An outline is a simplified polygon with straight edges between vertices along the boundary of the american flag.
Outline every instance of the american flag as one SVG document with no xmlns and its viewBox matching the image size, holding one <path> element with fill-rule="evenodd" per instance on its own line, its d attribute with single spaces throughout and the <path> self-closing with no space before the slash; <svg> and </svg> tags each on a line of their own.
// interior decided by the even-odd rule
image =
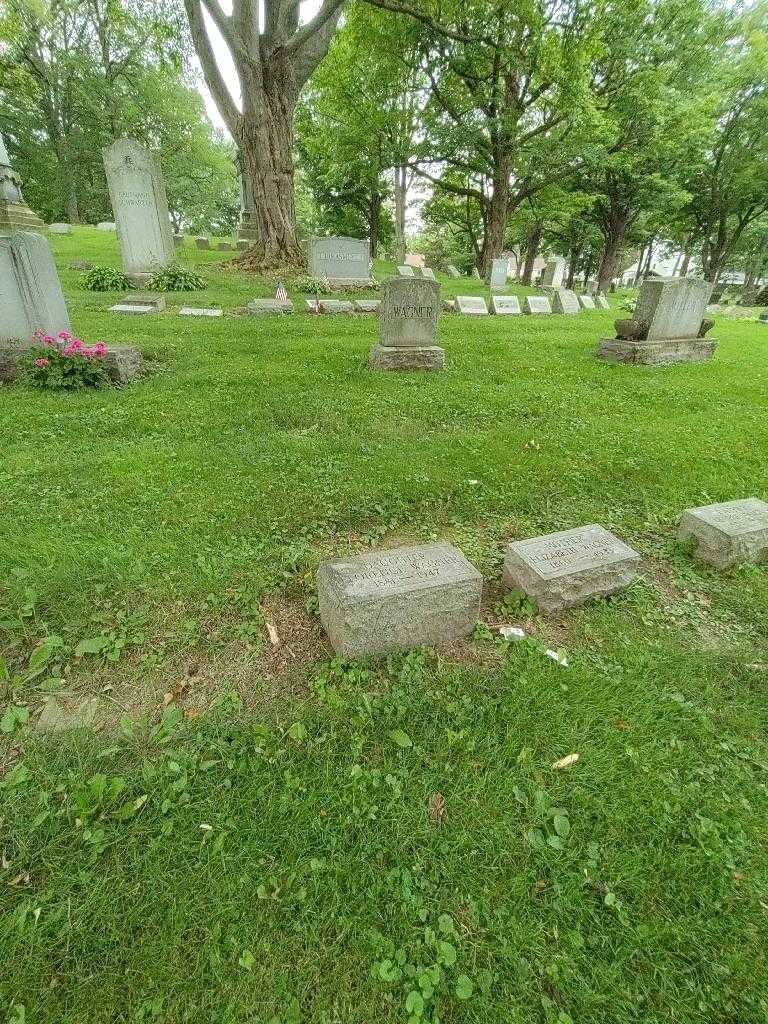
<svg viewBox="0 0 768 1024">
<path fill-rule="evenodd" d="M 275 295 L 275 299 L 282 301 L 287 301 L 289 297 L 287 290 L 283 282 L 279 281 L 277 289 Z"/>
</svg>

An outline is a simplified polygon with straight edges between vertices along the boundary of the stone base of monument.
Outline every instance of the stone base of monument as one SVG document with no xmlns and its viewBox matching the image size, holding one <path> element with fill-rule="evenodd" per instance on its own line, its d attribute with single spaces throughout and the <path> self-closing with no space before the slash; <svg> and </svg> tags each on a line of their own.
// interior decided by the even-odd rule
<svg viewBox="0 0 768 1024">
<path fill-rule="evenodd" d="M 347 657 L 377 655 L 455 639 L 472 633 L 479 616 L 483 581 L 480 573 L 454 545 L 443 542 L 368 553 L 345 560 L 324 562 L 319 567 L 317 577 L 320 618 L 335 651 Z"/>
<path fill-rule="evenodd" d="M 146 287 L 149 283 L 153 275 L 150 273 L 143 273 L 133 272 L 131 273 L 126 273 L 125 276 L 129 283 L 134 287 L 139 288 Z"/>
<path fill-rule="evenodd" d="M 42 219 L 35 214 L 26 204 L 0 199 L 0 231 L 7 231 L 14 230 L 44 231 L 46 226 Z"/>
<path fill-rule="evenodd" d="M 725 569 L 744 562 L 757 563 L 768 561 L 768 503 L 754 497 L 688 509 L 683 512 L 678 531 L 678 539 L 682 541 L 694 540 L 696 544 L 695 553 L 697 558 L 714 566 Z"/>
<path fill-rule="evenodd" d="M 439 370 L 445 367 L 445 350 L 439 346 L 410 347 L 377 345 L 370 351 L 369 366 L 375 369 L 388 370 Z"/>
<path fill-rule="evenodd" d="M 600 341 L 596 353 L 598 357 L 608 361 L 648 365 L 706 361 L 713 357 L 717 343 L 716 339 L 709 338 L 692 337 L 686 338 L 643 340 L 633 340 L 621 338 L 607 338 Z"/>
<path fill-rule="evenodd" d="M 594 598 L 609 596 L 627 587 L 637 576 L 640 555 L 603 527 L 594 524 L 512 543 L 506 547 L 502 580 L 508 588 L 521 590 L 535 600 L 545 614 L 580 605 Z"/>
</svg>

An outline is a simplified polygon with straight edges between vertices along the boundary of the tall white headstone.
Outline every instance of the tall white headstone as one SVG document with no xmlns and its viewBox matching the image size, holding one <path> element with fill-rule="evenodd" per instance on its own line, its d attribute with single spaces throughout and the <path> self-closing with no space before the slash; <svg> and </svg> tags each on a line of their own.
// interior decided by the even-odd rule
<svg viewBox="0 0 768 1024">
<path fill-rule="evenodd" d="M 541 286 L 556 289 L 562 286 L 565 268 L 565 260 L 560 257 L 555 257 L 547 262 L 542 275 Z"/>
<path fill-rule="evenodd" d="M 158 157 L 132 138 L 121 138 L 104 150 L 104 162 L 122 256 L 124 272 L 128 278 L 140 284 L 149 275 L 174 261 L 174 247 L 166 194 Z"/>
</svg>

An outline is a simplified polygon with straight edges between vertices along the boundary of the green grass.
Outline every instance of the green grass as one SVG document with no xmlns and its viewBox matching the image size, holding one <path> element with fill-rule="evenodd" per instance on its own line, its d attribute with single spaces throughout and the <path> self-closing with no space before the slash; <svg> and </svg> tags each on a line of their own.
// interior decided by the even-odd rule
<svg viewBox="0 0 768 1024">
<path fill-rule="evenodd" d="M 374 374 L 364 364 L 378 327 L 373 317 L 178 319 L 178 304 L 240 306 L 275 287 L 220 268 L 228 254 L 185 248 L 180 256 L 210 281 L 205 293 L 170 296 L 166 314 L 119 318 L 106 312 L 114 296 L 84 292 L 68 265 L 74 257 L 119 266 L 114 236 L 86 229 L 53 240 L 75 328 L 87 338 L 138 343 L 155 360 L 156 372 L 131 388 L 93 394 L 45 395 L 16 386 L 0 387 L 0 647 L 7 667 L 0 778 L 0 1022 L 189 1021 L 330 1024 L 426 1021 L 528 1024 L 757 1024 L 767 1017 L 768 877 L 766 858 L 768 571 L 752 565 L 721 573 L 696 564 L 674 540 L 676 518 L 686 506 L 750 495 L 768 497 L 768 330 L 760 324 L 717 318 L 714 362 L 656 369 L 611 366 L 593 358 L 597 339 L 610 331 L 613 313 L 440 321 L 449 367 L 442 375 Z M 314 569 L 330 552 L 432 536 L 453 537 L 489 580 L 484 621 L 523 623 L 532 639 L 507 645 L 484 626 L 468 642 L 373 663 L 332 660 L 314 615 Z M 645 556 L 645 577 L 623 595 L 546 621 L 504 601 L 498 582 L 503 541 L 593 522 L 610 527 Z M 97 694 L 99 732 L 38 733 L 33 723 L 51 693 L 66 707 Z M 480 282 L 444 280 L 444 295 L 484 293 Z M 543 656 L 545 646 L 567 650 L 568 669 Z M 441 824 L 428 813 L 435 792 L 446 798 Z M 272 651 L 265 623 L 276 623 L 284 645 Z M 582 755 L 570 770 L 550 767 L 571 751 Z"/>
</svg>

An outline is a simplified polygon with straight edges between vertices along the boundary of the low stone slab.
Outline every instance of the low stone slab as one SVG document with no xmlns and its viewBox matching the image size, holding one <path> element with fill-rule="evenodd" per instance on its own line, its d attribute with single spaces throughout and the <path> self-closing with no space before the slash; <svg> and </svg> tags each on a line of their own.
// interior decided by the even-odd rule
<svg viewBox="0 0 768 1024">
<path fill-rule="evenodd" d="M 552 310 L 549 299 L 544 296 L 526 296 L 525 301 L 525 312 L 530 315 L 551 314 Z"/>
<path fill-rule="evenodd" d="M 482 296 L 457 296 L 455 300 L 457 310 L 460 314 L 475 316 L 486 316 L 490 314 L 485 300 Z"/>
<path fill-rule="evenodd" d="M 116 313 L 144 314 L 157 312 L 156 308 L 152 305 L 148 304 L 144 304 L 121 302 L 109 307 L 109 312 Z"/>
<path fill-rule="evenodd" d="M 353 312 L 353 305 L 352 301 L 332 299 L 320 299 L 318 303 L 318 308 L 321 313 L 326 314 L 348 314 Z"/>
<path fill-rule="evenodd" d="M 371 349 L 369 357 L 370 368 L 384 370 L 436 370 L 443 369 L 445 365 L 445 350 L 439 346 L 404 347 L 400 346 L 383 346 L 378 344 Z"/>
<path fill-rule="evenodd" d="M 633 340 L 621 338 L 611 338 L 601 339 L 596 353 L 598 357 L 611 362 L 619 362 L 644 365 L 660 365 L 681 362 L 690 362 L 707 361 L 713 357 L 717 343 L 714 338 L 690 338 L 646 340 Z"/>
<path fill-rule="evenodd" d="M 578 298 L 582 308 L 592 310 L 596 309 L 596 305 L 594 297 L 590 295 L 583 294 L 578 296 Z"/>
<path fill-rule="evenodd" d="M 580 308 L 579 300 L 575 293 L 571 289 L 557 288 L 552 291 L 552 312 L 556 313 L 571 314 L 576 314 L 580 312 Z"/>
<path fill-rule="evenodd" d="M 421 267 L 421 276 L 426 279 L 431 280 L 437 280 L 433 269 L 428 267 Z"/>
<path fill-rule="evenodd" d="M 743 562 L 763 562 L 768 560 L 768 503 L 753 497 L 684 510 L 682 515 L 677 536 L 682 542 L 693 538 L 696 542 L 695 556 L 699 559 L 720 568 L 728 568 Z"/>
<path fill-rule="evenodd" d="M 336 652 L 349 657 L 376 655 L 449 640 L 468 635 L 478 620 L 482 590 L 482 576 L 457 547 L 445 542 L 368 553 L 346 560 L 323 562 L 318 569 L 317 582 L 321 621 Z"/>
<path fill-rule="evenodd" d="M 282 300 L 270 298 L 264 299 L 255 299 L 250 301 L 246 307 L 249 313 L 254 314 L 288 314 L 294 312 L 294 303 L 290 300 Z"/>
<path fill-rule="evenodd" d="M 98 230 L 103 231 L 109 231 L 116 232 L 116 226 L 115 222 L 99 222 L 96 226 Z"/>
<path fill-rule="evenodd" d="M 512 543 L 506 547 L 503 575 L 504 584 L 511 589 L 520 589 L 535 600 L 542 611 L 548 613 L 582 604 L 593 598 L 604 597 L 622 590 L 634 580 L 637 574 L 640 555 L 603 527 L 594 524 Z"/>
<path fill-rule="evenodd" d="M 209 237 L 199 236 L 195 238 L 195 243 L 196 247 L 200 250 L 210 250 L 211 245 Z"/>
<path fill-rule="evenodd" d="M 399 276 L 404 277 L 415 277 L 415 274 L 413 266 L 407 265 L 398 265 L 397 270 Z"/>
<path fill-rule="evenodd" d="M 602 293 L 596 293 L 594 296 L 594 301 L 597 308 L 605 310 L 610 310 L 610 304 L 606 296 Z"/>
<path fill-rule="evenodd" d="M 127 384 L 141 376 L 145 369 L 145 365 L 141 351 L 137 347 L 129 345 L 110 345 L 104 359 L 104 363 L 107 373 L 112 381 L 118 384 Z"/>
<path fill-rule="evenodd" d="M 179 310 L 179 315 L 183 316 L 202 317 L 221 317 L 223 314 L 223 310 L 219 308 L 205 308 L 182 306 Z"/>
<path fill-rule="evenodd" d="M 491 299 L 492 312 L 497 315 L 517 315 L 521 314 L 521 307 L 517 296 L 507 296 L 493 295 Z"/>
<path fill-rule="evenodd" d="M 381 300 L 375 299 L 355 299 L 352 304 L 355 312 L 364 313 L 377 313 L 381 304 Z"/>
<path fill-rule="evenodd" d="M 48 226 L 49 232 L 55 234 L 68 235 L 72 233 L 72 228 L 70 224 L 66 223 L 53 223 Z"/>
<path fill-rule="evenodd" d="M 122 305 L 128 305 L 151 306 L 154 311 L 160 312 L 166 310 L 166 295 L 153 293 L 148 294 L 138 293 L 133 293 L 123 297 L 120 301 Z"/>
</svg>

